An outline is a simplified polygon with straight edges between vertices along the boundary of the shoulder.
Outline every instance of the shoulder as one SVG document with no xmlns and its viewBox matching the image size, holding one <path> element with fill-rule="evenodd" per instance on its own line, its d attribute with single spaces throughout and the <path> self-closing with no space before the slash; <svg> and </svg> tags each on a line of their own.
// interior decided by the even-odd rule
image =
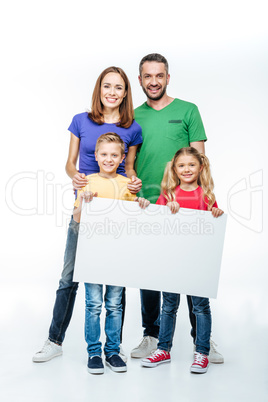
<svg viewBox="0 0 268 402">
<path fill-rule="evenodd" d="M 173 102 L 174 106 L 187 108 L 190 109 L 197 109 L 197 106 L 193 103 L 188 101 L 182 100 L 178 98 L 175 98 Z"/>
<path fill-rule="evenodd" d="M 130 178 L 125 177 L 125 176 L 118 174 L 116 178 L 117 181 L 122 184 L 128 184 L 130 182 Z"/>
<path fill-rule="evenodd" d="M 143 104 L 138 107 L 134 109 L 134 113 L 139 112 L 139 111 L 144 109 L 146 107 L 147 103 L 145 101 Z"/>
<path fill-rule="evenodd" d="M 133 122 L 131 126 L 130 125 L 130 129 L 132 129 L 137 132 L 142 131 L 141 127 L 134 119 Z"/>
</svg>

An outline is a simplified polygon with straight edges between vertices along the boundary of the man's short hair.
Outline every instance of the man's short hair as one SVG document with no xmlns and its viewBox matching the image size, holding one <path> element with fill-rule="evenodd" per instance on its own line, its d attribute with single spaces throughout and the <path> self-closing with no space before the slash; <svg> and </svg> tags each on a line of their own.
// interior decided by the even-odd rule
<svg viewBox="0 0 268 402">
<path fill-rule="evenodd" d="M 142 67 L 145 62 L 151 62 L 156 61 L 154 62 L 164 63 L 167 75 L 169 68 L 168 63 L 165 57 L 160 54 L 156 53 L 152 53 L 143 57 L 141 61 L 140 60 L 139 69 L 139 73 L 141 77 L 142 71 Z"/>
<path fill-rule="evenodd" d="M 120 145 L 121 151 L 121 155 L 124 155 L 125 153 L 125 146 L 124 142 L 119 135 L 113 132 L 107 132 L 109 133 L 102 134 L 102 135 L 98 137 L 95 148 L 95 152 L 98 152 L 99 148 L 102 143 L 116 143 Z"/>
</svg>

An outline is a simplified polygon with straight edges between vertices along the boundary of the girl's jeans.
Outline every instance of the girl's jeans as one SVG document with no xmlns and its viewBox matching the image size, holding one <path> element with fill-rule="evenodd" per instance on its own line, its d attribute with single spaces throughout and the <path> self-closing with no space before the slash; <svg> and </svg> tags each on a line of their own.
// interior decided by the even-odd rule
<svg viewBox="0 0 268 402">
<path fill-rule="evenodd" d="M 176 320 L 176 316 L 180 301 L 180 294 L 162 292 L 163 298 L 162 310 L 160 320 L 160 327 L 158 347 L 160 349 L 168 352 L 171 350 L 173 338 L 175 330 Z M 211 312 L 208 298 L 200 298 L 202 297 L 191 296 L 193 307 L 193 312 L 196 317 L 196 334 L 195 343 L 197 352 L 207 355 L 209 354 L 210 346 L 211 322 Z"/>
</svg>

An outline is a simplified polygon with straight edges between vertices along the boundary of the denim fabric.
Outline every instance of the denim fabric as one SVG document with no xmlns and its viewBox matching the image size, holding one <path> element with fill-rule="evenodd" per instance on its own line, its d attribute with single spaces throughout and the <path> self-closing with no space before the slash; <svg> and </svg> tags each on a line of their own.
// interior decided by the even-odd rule
<svg viewBox="0 0 268 402">
<path fill-rule="evenodd" d="M 77 291 L 78 287 L 78 283 L 72 281 L 76 253 L 79 225 L 80 224 L 71 219 L 68 230 L 67 239 L 64 257 L 64 264 L 61 278 L 59 282 L 59 287 L 56 293 L 56 298 L 53 311 L 53 316 L 49 331 L 49 339 L 55 343 L 62 344 L 65 336 L 65 333 L 71 319 Z"/>
<path fill-rule="evenodd" d="M 203 354 L 208 355 L 210 350 L 210 345 L 211 327 L 212 323 L 210 306 L 208 298 L 204 298 L 192 296 L 193 312 L 196 317 L 196 338 L 195 343 L 196 347 L 196 351 Z"/>
<path fill-rule="evenodd" d="M 193 339 L 194 344 L 195 343 L 196 335 L 196 318 L 194 314 L 193 313 L 193 307 L 192 300 L 191 296 L 187 295 L 187 300 L 189 315 L 189 317 L 191 325 L 191 329 L 190 333 Z"/>
<path fill-rule="evenodd" d="M 142 321 L 142 325 L 144 329 L 144 336 L 151 336 L 157 338 L 159 334 L 160 316 L 161 292 L 157 291 L 147 290 L 141 289 L 140 292 L 141 303 Z"/>
<path fill-rule="evenodd" d="M 164 350 L 168 352 L 171 350 L 176 323 L 176 317 L 178 309 L 180 302 L 180 294 L 164 292 L 162 294 L 163 299 L 161 315 L 160 320 L 160 327 L 158 347 L 159 349 Z"/>
<path fill-rule="evenodd" d="M 171 350 L 176 323 L 176 317 L 180 301 L 180 295 L 174 293 L 162 292 L 163 298 L 162 310 L 160 320 L 160 327 L 158 347 L 160 349 L 168 352 Z M 209 299 L 192 296 L 188 296 L 191 297 L 193 308 L 193 312 L 196 318 L 196 337 L 195 341 L 196 347 L 196 351 L 207 355 L 209 354 L 210 346 L 211 322 L 211 315 L 209 303 Z"/>
<path fill-rule="evenodd" d="M 89 358 L 96 355 L 100 357 L 102 352 L 100 338 L 100 315 L 102 310 L 103 294 L 103 285 L 85 283 L 86 304 L 85 315 L 85 339 L 88 345 L 87 348 Z M 108 358 L 114 354 L 118 354 L 120 350 L 119 346 L 120 344 L 120 336 L 122 320 L 122 295 L 123 287 L 111 286 L 107 285 L 104 298 L 106 311 L 105 327 L 106 341 L 104 348 L 104 353 Z"/>
</svg>

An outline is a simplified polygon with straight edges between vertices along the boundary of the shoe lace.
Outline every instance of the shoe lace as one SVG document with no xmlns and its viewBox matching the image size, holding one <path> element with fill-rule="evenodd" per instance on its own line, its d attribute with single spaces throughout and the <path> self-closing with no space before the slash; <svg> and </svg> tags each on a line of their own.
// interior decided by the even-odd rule
<svg viewBox="0 0 268 402">
<path fill-rule="evenodd" d="M 194 364 L 201 364 L 205 361 L 206 357 L 206 355 L 196 352 L 195 355 L 194 360 Z"/>
<path fill-rule="evenodd" d="M 167 353 L 163 350 L 157 349 L 156 351 L 151 354 L 150 359 L 152 359 L 152 360 L 157 358 L 163 355 L 165 356 L 166 354 Z"/>
</svg>

